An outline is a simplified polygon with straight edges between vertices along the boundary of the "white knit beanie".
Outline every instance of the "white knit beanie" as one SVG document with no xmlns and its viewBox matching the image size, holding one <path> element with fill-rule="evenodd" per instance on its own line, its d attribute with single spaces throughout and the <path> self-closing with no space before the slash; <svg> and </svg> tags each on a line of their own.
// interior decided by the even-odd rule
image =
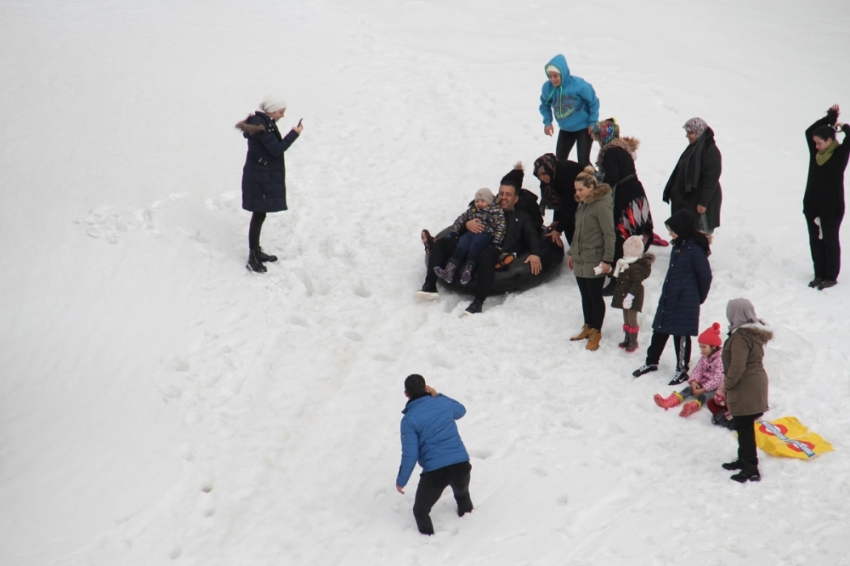
<svg viewBox="0 0 850 566">
<path fill-rule="evenodd" d="M 549 64 L 545 69 L 548 76 L 549 71 L 550 72 L 554 72 L 558 74 L 558 75 L 562 75 L 560 70 L 557 66 Z"/>
<path fill-rule="evenodd" d="M 632 236 L 625 240 L 623 247 L 623 253 L 624 257 L 642 257 L 644 253 L 644 244 L 643 239 L 639 236 Z"/>
<path fill-rule="evenodd" d="M 259 106 L 260 110 L 266 113 L 272 113 L 287 108 L 287 103 L 281 96 L 273 94 L 268 94 L 261 102 Z"/>
</svg>

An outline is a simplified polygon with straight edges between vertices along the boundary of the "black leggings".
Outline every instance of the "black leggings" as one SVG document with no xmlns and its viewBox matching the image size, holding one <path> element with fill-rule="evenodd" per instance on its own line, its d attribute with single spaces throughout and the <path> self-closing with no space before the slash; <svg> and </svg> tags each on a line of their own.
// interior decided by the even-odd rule
<svg viewBox="0 0 850 566">
<path fill-rule="evenodd" d="M 589 327 L 601 331 L 602 326 L 606 310 L 604 297 L 602 293 L 605 277 L 589 278 L 575 277 L 581 294 L 584 323 Z"/>
<path fill-rule="evenodd" d="M 260 245 L 260 235 L 263 224 L 267 214 L 263 212 L 254 212 L 251 219 L 249 227 L 249 249 L 254 250 L 259 249 Z"/>
<path fill-rule="evenodd" d="M 676 353 L 677 366 L 677 370 L 688 370 L 692 344 L 690 336 L 673 336 Z M 650 345 L 647 351 L 646 365 L 658 365 L 659 361 L 670 335 L 657 332 L 653 332 Z"/>
<path fill-rule="evenodd" d="M 472 511 L 473 507 L 468 489 L 470 480 L 471 465 L 468 461 L 455 464 L 421 474 L 415 497 L 413 512 L 420 533 L 430 535 L 434 534 L 433 524 L 430 518 L 431 510 L 438 500 L 447 486 L 451 486 L 457 503 L 458 516 Z"/>
<path fill-rule="evenodd" d="M 809 240 L 811 255 L 813 261 L 815 277 L 827 280 L 837 280 L 840 271 L 841 255 L 839 232 L 843 217 L 829 218 L 821 218 L 821 226 L 819 227 L 814 223 L 815 217 L 806 215 L 807 226 L 809 234 Z"/>
<path fill-rule="evenodd" d="M 573 146 L 577 143 L 577 162 L 583 166 L 590 165 L 590 155 L 592 140 L 590 135 L 586 128 L 575 132 L 571 132 L 560 129 L 556 147 L 556 157 L 558 161 L 567 160 L 572 150 Z"/>
</svg>

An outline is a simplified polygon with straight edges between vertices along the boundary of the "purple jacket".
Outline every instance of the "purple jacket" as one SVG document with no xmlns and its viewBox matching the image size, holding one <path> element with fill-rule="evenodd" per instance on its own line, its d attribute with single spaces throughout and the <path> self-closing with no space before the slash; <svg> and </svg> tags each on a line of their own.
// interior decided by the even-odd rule
<svg viewBox="0 0 850 566">
<path fill-rule="evenodd" d="M 690 381 L 697 381 L 701 387 L 709 391 L 713 391 L 719 388 L 723 383 L 725 375 L 722 360 L 722 349 L 719 349 L 710 356 L 701 356 L 690 375 Z"/>
</svg>

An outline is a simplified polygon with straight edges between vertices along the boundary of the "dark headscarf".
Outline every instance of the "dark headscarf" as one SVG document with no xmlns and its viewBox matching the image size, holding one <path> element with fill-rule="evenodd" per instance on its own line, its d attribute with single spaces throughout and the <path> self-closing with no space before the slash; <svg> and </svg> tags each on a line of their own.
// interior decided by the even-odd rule
<svg viewBox="0 0 850 566">
<path fill-rule="evenodd" d="M 539 179 L 541 175 L 548 175 L 550 182 L 545 184 L 541 179 L 540 185 L 542 200 L 541 206 L 546 206 L 547 202 L 553 209 L 560 210 L 562 207 L 562 200 L 553 186 L 557 171 L 557 163 L 556 156 L 551 153 L 547 153 L 538 158 L 534 163 L 534 175 Z"/>
<path fill-rule="evenodd" d="M 674 246 L 679 246 L 689 239 L 693 239 L 699 246 L 703 248 L 708 256 L 711 252 L 709 242 L 705 234 L 696 230 L 694 226 L 696 217 L 694 213 L 688 210 L 679 210 L 670 217 L 665 223 L 669 230 L 675 233 L 677 236 L 672 242 Z"/>
</svg>

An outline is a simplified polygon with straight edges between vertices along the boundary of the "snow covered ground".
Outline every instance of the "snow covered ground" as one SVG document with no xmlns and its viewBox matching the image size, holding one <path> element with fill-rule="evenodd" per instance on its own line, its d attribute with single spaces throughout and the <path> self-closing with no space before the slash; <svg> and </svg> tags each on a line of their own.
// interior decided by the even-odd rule
<svg viewBox="0 0 850 566">
<path fill-rule="evenodd" d="M 821 293 L 805 288 L 811 274 L 801 202 L 808 160 L 802 131 L 836 101 L 850 111 L 850 80 L 841 65 L 850 49 L 850 8 L 843 0 L 644 2 L 314 0 L 309 2 L 121 2 L 0 2 L 0 169 L 3 314 L 0 331 L 0 565 L 311 564 L 590 564 L 848 565 L 850 381 L 850 293 L 845 283 Z M 706 411 L 686 421 L 653 405 L 652 393 L 666 392 L 674 354 L 666 352 L 659 375 L 629 377 L 644 356 L 618 350 L 620 311 L 609 311 L 601 350 L 593 354 L 566 339 L 581 323 L 577 288 L 568 271 L 543 288 L 488 301 L 480 316 L 459 317 L 469 299 L 445 293 L 435 305 L 413 299 L 424 274 L 418 231 L 447 225 L 481 185 L 494 187 L 517 159 L 529 165 L 555 143 L 543 135 L 536 103 L 546 61 L 559 51 L 598 90 L 602 116 L 616 115 L 625 134 L 642 139 L 637 165 L 659 227 L 668 215 L 660 191 L 686 142 L 681 124 L 698 114 L 715 129 L 724 160 L 724 209 L 711 258 L 715 279 L 700 326 L 723 320 L 727 300 L 745 295 L 777 332 L 765 360 L 771 380 L 771 417 L 795 415 L 837 449 L 812 463 L 763 457 L 763 483 L 738 485 L 718 466 L 735 455 L 734 435 L 711 425 Z M 395 493 L 404 376 L 416 372 L 469 409 L 459 428 L 472 456 L 474 514 L 458 520 L 449 494 L 434 508 L 435 538 L 418 536 L 411 513 L 416 475 L 405 497 Z M 268 217 L 262 244 L 283 258 L 262 277 L 244 270 L 248 214 L 240 209 L 239 183 L 245 143 L 233 126 L 268 92 L 280 92 L 290 103 L 283 131 L 304 117 L 305 133 L 287 154 L 290 212 Z M 645 343 L 669 252 L 659 248 L 643 320 Z"/>
</svg>

